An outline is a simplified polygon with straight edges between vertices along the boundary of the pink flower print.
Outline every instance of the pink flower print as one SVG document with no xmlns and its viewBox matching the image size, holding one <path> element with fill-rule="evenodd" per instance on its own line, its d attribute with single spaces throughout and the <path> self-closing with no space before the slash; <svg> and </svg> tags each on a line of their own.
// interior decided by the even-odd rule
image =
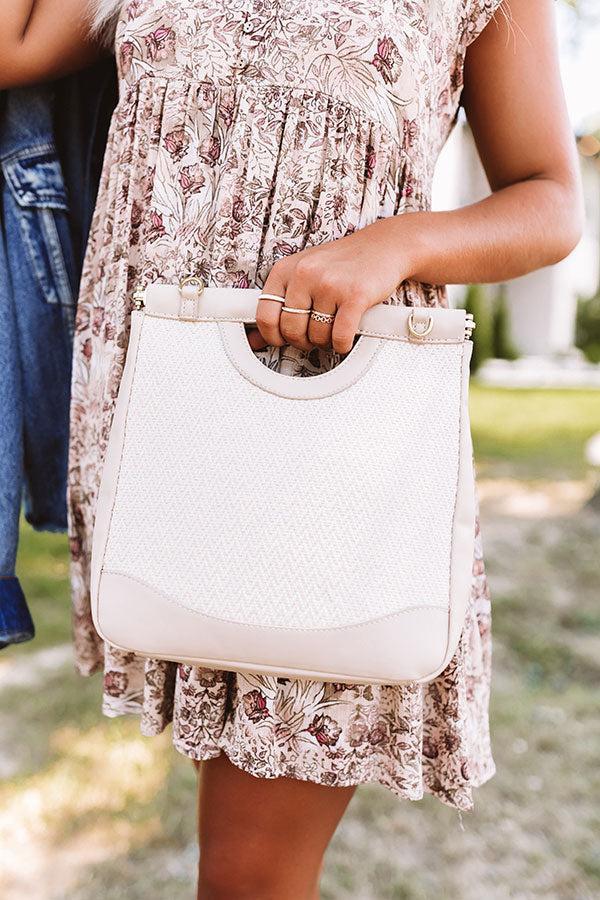
<svg viewBox="0 0 600 900">
<path fill-rule="evenodd" d="M 405 198 L 413 198 L 415 191 L 415 180 L 413 175 L 407 175 L 403 183 L 403 193 Z"/>
<path fill-rule="evenodd" d="M 392 84 L 398 80 L 403 62 L 403 60 L 396 45 L 391 37 L 385 36 L 379 40 L 377 47 L 377 51 L 372 61 L 372 63 L 379 72 L 386 84 Z"/>
<path fill-rule="evenodd" d="M 224 94 L 221 98 L 219 112 L 221 120 L 226 127 L 230 126 L 234 120 L 235 106 L 235 94 Z"/>
<path fill-rule="evenodd" d="M 460 739 L 456 732 L 452 731 L 448 731 L 443 738 L 443 743 L 445 748 L 450 754 L 456 752 L 460 745 Z"/>
<path fill-rule="evenodd" d="M 212 135 L 201 143 L 199 149 L 199 153 L 201 160 L 213 166 L 215 165 L 219 157 L 221 149 L 221 142 L 219 136 Z"/>
<path fill-rule="evenodd" d="M 255 689 L 243 695 L 243 701 L 244 711 L 248 718 L 253 722 L 257 722 L 269 716 L 269 712 L 267 708 L 267 703 L 265 695 L 259 690 Z"/>
<path fill-rule="evenodd" d="M 92 314 L 92 328 L 91 328 L 93 336 L 97 336 L 100 334 L 102 325 L 104 318 L 104 309 L 101 307 L 94 307 Z"/>
<path fill-rule="evenodd" d="M 124 694 L 128 685 L 128 677 L 125 673 L 109 670 L 104 674 L 104 689 L 106 693 L 113 697 L 118 697 Z"/>
<path fill-rule="evenodd" d="M 161 214 L 154 210 L 150 214 L 150 220 L 151 226 L 149 230 L 148 237 L 150 241 L 156 240 L 163 236 L 166 232 L 163 222 L 163 219 Z"/>
<path fill-rule="evenodd" d="M 288 256 L 294 254 L 298 249 L 288 242 L 280 241 L 274 245 L 274 258 L 278 259 L 284 256 Z"/>
<path fill-rule="evenodd" d="M 168 152 L 174 160 L 178 160 L 182 158 L 186 151 L 189 144 L 189 139 L 183 126 L 179 126 L 168 133 L 165 137 L 165 146 Z"/>
<path fill-rule="evenodd" d="M 127 75 L 131 68 L 134 51 L 134 46 L 132 42 L 126 41 L 121 46 L 119 54 L 120 65 L 123 75 Z"/>
<path fill-rule="evenodd" d="M 135 230 L 139 228 L 142 222 L 143 214 L 143 210 L 141 205 L 138 200 L 134 200 L 132 204 L 131 219 L 131 227 Z"/>
<path fill-rule="evenodd" d="M 107 322 L 104 328 L 103 338 L 105 342 L 109 342 L 114 340 L 116 335 L 116 330 L 115 325 L 111 322 Z"/>
<path fill-rule="evenodd" d="M 213 105 L 216 98 L 216 89 L 213 83 L 209 81 L 202 81 L 198 87 L 197 105 L 199 109 L 206 109 Z"/>
<path fill-rule="evenodd" d="M 131 0 L 127 7 L 128 18 L 129 22 L 136 18 L 140 9 L 141 5 L 141 0 Z"/>
<path fill-rule="evenodd" d="M 75 537 L 71 537 L 69 540 L 70 553 L 74 561 L 78 561 L 81 557 L 82 553 L 82 542 L 79 538 Z"/>
<path fill-rule="evenodd" d="M 450 75 L 450 81 L 453 92 L 458 92 L 462 89 L 464 81 L 464 71 L 462 65 L 454 64 L 451 70 Z"/>
<path fill-rule="evenodd" d="M 344 214 L 346 210 L 347 204 L 346 197 L 343 193 L 339 193 L 334 196 L 333 201 L 333 215 L 335 219 L 340 219 Z"/>
<path fill-rule="evenodd" d="M 310 734 L 315 737 L 318 743 L 323 746 L 334 746 L 337 742 L 341 734 L 342 729 L 332 718 L 323 714 L 315 716 L 307 729 Z"/>
<path fill-rule="evenodd" d="M 178 669 L 178 676 L 180 680 L 184 682 L 188 682 L 190 678 L 191 672 L 191 667 L 188 665 L 179 664 Z"/>
<path fill-rule="evenodd" d="M 185 195 L 195 194 L 202 188 L 205 183 L 205 178 L 201 170 L 201 166 L 196 164 L 188 166 L 182 168 L 179 178 L 180 185 Z"/>
<path fill-rule="evenodd" d="M 373 176 L 375 169 L 377 159 L 377 155 L 374 146 L 369 144 L 366 149 L 365 172 L 365 177 L 368 181 Z"/>
<path fill-rule="evenodd" d="M 246 272 L 241 271 L 234 273 L 235 277 L 231 287 L 245 289 L 250 287 L 250 281 Z"/>
<path fill-rule="evenodd" d="M 439 753 L 438 749 L 435 743 L 431 738 L 426 737 L 423 739 L 422 750 L 423 755 L 428 759 L 435 759 L 438 757 Z"/>
<path fill-rule="evenodd" d="M 385 741 L 388 736 L 388 730 L 386 724 L 383 720 L 379 720 L 370 730 L 369 735 L 369 743 L 372 745 L 376 745 Z"/>
<path fill-rule="evenodd" d="M 419 130 L 418 124 L 416 120 L 410 120 L 406 119 L 403 123 L 403 149 L 410 149 L 414 144 L 418 136 Z"/>
<path fill-rule="evenodd" d="M 438 115 L 442 115 L 448 107 L 450 99 L 449 91 L 446 89 L 439 94 L 438 98 L 437 107 L 437 111 Z"/>
<path fill-rule="evenodd" d="M 243 198 L 239 196 L 233 198 L 232 209 L 232 217 L 235 221 L 239 222 L 243 221 L 245 214 L 245 207 Z"/>
<path fill-rule="evenodd" d="M 368 727 L 365 721 L 360 718 L 355 718 L 349 725 L 347 732 L 347 736 L 348 742 L 352 747 L 356 747 L 363 743 L 367 737 L 368 733 Z"/>
<path fill-rule="evenodd" d="M 164 60 L 174 55 L 175 47 L 175 36 L 174 31 L 170 28 L 160 27 L 144 37 L 144 42 L 146 46 L 149 58 L 152 62 Z"/>
</svg>

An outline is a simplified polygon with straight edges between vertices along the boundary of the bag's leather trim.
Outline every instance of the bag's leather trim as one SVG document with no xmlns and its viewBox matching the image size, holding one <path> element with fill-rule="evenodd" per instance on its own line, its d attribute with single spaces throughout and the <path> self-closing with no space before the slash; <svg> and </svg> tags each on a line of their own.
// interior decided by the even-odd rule
<svg viewBox="0 0 600 900">
<path fill-rule="evenodd" d="M 144 318 L 140 316 L 132 315 L 128 351 L 119 389 L 119 393 L 112 422 L 111 429 L 96 506 L 96 514 L 93 531 L 90 582 L 92 614 L 97 603 L 99 582 L 107 546 L 110 523 L 117 494 L 119 472 L 126 435 L 126 425 Z"/>
<path fill-rule="evenodd" d="M 306 378 L 300 378 L 275 372 L 267 367 L 259 360 L 250 347 L 243 325 L 238 323 L 220 323 L 219 327 L 225 353 L 232 364 L 244 378 L 256 386 L 270 393 L 284 398 L 301 400 L 320 399 L 339 393 L 358 381 L 369 369 L 383 344 L 381 339 L 361 337 L 347 356 L 333 370 Z"/>
<path fill-rule="evenodd" d="M 457 648 L 464 624 L 471 593 L 473 573 L 473 552 L 475 536 L 475 483 L 472 442 L 468 416 L 469 368 L 473 346 L 470 341 L 466 341 L 463 348 L 461 364 L 461 379 L 462 389 L 460 414 L 459 455 L 452 537 L 451 557 L 449 577 L 449 590 L 451 614 L 449 618 L 448 651 L 440 669 L 442 672 L 450 662 Z"/>
<path fill-rule="evenodd" d="M 417 308 L 381 303 L 364 312 L 356 334 L 423 344 L 463 343 L 465 339 L 466 313 L 461 309 L 429 308 Z M 145 314 L 157 317 L 175 319 L 187 322 L 235 322 L 250 325 L 256 322 L 256 307 L 261 291 L 254 289 L 205 288 L 196 305 L 196 311 L 193 315 L 187 308 L 184 317 L 180 313 L 181 297 L 178 285 L 154 283 L 145 290 Z M 417 339 L 409 335 L 408 320 L 412 314 L 419 320 L 432 319 L 433 327 L 430 335 Z"/>
<path fill-rule="evenodd" d="M 339 629 L 293 630 L 256 627 L 221 620 L 187 609 L 148 585 L 122 574 L 103 571 L 100 589 L 100 614 L 94 603 L 94 623 L 100 635 L 113 646 L 152 658 L 156 654 L 174 661 L 227 670 L 274 673 L 282 671 L 312 680 L 392 684 L 431 679 L 447 655 L 448 629 L 448 611 L 436 608 L 420 608 L 403 611 L 376 621 L 345 628 L 342 642 Z M 404 676 L 400 679 L 396 670 L 384 671 L 385 659 L 402 669 Z M 331 670 L 327 668 L 334 642 L 337 667 Z M 122 597 L 122 603 L 102 603 L 103 596 Z M 234 660 L 222 658 L 222 647 L 227 647 Z M 195 646 L 203 646 L 203 657 L 195 655 Z M 390 625 L 394 618 L 401 619 L 401 628 Z M 419 638 L 424 633 L 429 637 L 425 647 Z M 357 660 L 363 670 L 356 674 Z"/>
</svg>

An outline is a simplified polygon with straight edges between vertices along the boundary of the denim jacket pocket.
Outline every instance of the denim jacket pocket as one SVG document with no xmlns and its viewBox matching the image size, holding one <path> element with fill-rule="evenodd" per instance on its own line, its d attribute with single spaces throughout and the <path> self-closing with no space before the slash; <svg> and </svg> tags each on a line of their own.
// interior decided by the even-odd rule
<svg viewBox="0 0 600 900">
<path fill-rule="evenodd" d="M 15 214 L 18 220 L 22 239 L 27 255 L 23 260 L 37 280 L 44 299 L 47 303 L 74 308 L 73 266 L 68 214 L 69 208 L 61 167 L 53 145 L 45 145 L 28 150 L 4 160 L 2 166 L 5 179 L 16 205 Z"/>
</svg>

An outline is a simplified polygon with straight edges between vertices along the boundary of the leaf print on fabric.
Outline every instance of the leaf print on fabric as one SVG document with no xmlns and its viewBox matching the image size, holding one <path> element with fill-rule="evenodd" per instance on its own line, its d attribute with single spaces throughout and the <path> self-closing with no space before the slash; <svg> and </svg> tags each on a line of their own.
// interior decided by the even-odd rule
<svg viewBox="0 0 600 900">
<path fill-rule="evenodd" d="M 475 535 L 471 600 L 458 652 L 445 672 L 429 685 L 351 685 L 211 670 L 140 658 L 103 644 L 93 625 L 90 606 L 90 557 L 96 498 L 128 344 L 131 294 L 138 281 L 178 281 L 185 272 L 216 286 L 261 287 L 276 259 L 352 232 L 382 217 L 430 209 L 432 173 L 439 153 L 455 121 L 462 87 L 465 50 L 499 6 L 499 0 L 302 0 L 278 5 L 276 18 L 271 3 L 218 3 L 213 0 L 128 0 L 117 29 L 116 48 L 120 79 L 120 100 L 113 119 L 81 285 L 74 350 L 69 491 L 74 633 L 78 668 L 84 675 L 105 669 L 103 710 L 110 715 L 140 713 L 143 734 L 158 734 L 172 722 L 174 747 L 191 758 L 204 759 L 225 752 L 235 764 L 260 777 L 288 776 L 337 786 L 378 781 L 402 798 L 420 799 L 425 791 L 460 809 L 470 809 L 474 789 L 494 774 L 487 717 L 491 664 L 491 615 L 478 525 Z M 340 361 L 332 351 L 269 347 L 256 354 L 272 370 L 300 378 L 327 372 Z M 446 305 L 444 287 L 406 282 L 389 301 L 414 307 Z"/>
</svg>

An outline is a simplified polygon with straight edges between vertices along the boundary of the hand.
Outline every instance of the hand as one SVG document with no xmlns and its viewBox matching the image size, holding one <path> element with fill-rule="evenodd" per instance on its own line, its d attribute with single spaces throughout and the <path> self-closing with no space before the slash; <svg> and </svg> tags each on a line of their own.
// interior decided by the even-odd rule
<svg viewBox="0 0 600 900">
<path fill-rule="evenodd" d="M 409 254 L 403 246 L 399 225 L 401 216 L 380 220 L 346 237 L 307 249 L 279 260 L 273 267 L 264 285 L 263 292 L 284 297 L 286 306 L 335 314 L 334 324 L 317 323 L 307 315 L 282 312 L 283 304 L 272 300 L 260 300 L 257 310 L 257 328 L 249 332 L 249 341 L 252 349 L 260 349 L 268 345 L 279 346 L 290 344 L 300 349 L 309 350 L 314 346 L 325 348 L 332 346 L 337 353 L 344 354 L 351 350 L 361 317 L 366 310 L 390 297 L 401 282 L 410 276 Z"/>
</svg>

